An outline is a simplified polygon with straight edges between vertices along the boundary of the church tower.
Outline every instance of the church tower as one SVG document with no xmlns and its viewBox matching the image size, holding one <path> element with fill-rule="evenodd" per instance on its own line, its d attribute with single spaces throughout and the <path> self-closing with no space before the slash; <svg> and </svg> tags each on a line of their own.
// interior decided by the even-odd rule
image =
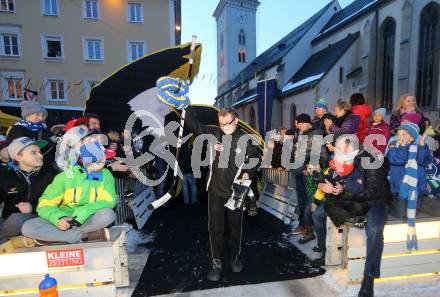
<svg viewBox="0 0 440 297">
<path fill-rule="evenodd" d="M 217 27 L 217 72 L 218 92 L 229 81 L 231 80 L 256 57 L 256 11 L 260 3 L 256 0 L 220 0 L 215 10 L 213 15 L 216 19 Z"/>
</svg>

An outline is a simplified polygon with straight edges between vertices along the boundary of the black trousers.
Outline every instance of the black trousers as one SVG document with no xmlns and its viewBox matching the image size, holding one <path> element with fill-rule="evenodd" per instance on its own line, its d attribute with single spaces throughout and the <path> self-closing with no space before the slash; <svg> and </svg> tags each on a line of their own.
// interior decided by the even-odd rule
<svg viewBox="0 0 440 297">
<path fill-rule="evenodd" d="M 222 259 L 224 241 L 227 241 L 231 259 L 238 259 L 241 253 L 242 237 L 243 211 L 237 210 L 231 210 L 225 207 L 224 205 L 230 197 L 221 196 L 210 192 L 208 194 L 208 226 L 210 243 L 211 255 L 213 259 Z"/>
</svg>

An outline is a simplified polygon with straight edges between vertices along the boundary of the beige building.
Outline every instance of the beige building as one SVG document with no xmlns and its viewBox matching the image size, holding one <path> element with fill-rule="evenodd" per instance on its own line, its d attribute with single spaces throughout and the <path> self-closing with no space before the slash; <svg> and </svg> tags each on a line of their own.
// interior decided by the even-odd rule
<svg viewBox="0 0 440 297">
<path fill-rule="evenodd" d="M 148 53 L 163 48 L 180 44 L 180 0 L 0 0 L 0 110 L 19 115 L 19 106 L 25 95 L 25 88 L 38 92 L 38 99 L 49 111 L 48 124 L 63 122 L 82 111 L 90 89 L 96 83 L 126 64 Z"/>
<path fill-rule="evenodd" d="M 352 93 L 361 92 L 365 94 L 370 105 L 376 107 L 385 107 L 390 114 L 400 96 L 406 93 L 416 94 L 419 106 L 432 121 L 440 116 L 440 0 L 354 0 L 349 6 L 342 8 L 336 0 L 330 2 L 314 15 L 253 60 L 239 73 L 228 81 L 223 88 L 219 88 L 216 102 L 217 106 L 232 106 L 238 109 L 240 116 L 254 126 L 258 126 L 257 82 L 269 78 L 276 78 L 278 92 L 273 101 L 272 128 L 277 128 L 281 126 L 291 127 L 297 114 L 302 113 L 313 114 L 314 102 L 320 98 L 326 98 L 332 111 L 337 100 L 347 100 Z"/>
</svg>

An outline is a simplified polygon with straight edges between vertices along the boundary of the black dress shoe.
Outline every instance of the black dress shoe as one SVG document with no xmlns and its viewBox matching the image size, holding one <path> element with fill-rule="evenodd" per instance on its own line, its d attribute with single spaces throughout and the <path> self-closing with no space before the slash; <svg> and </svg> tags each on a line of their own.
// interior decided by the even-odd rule
<svg viewBox="0 0 440 297">
<path fill-rule="evenodd" d="M 237 259 L 238 260 L 232 260 L 231 263 L 231 269 L 234 273 L 238 273 L 242 271 L 243 267 L 243 265 L 241 261 Z"/>
<path fill-rule="evenodd" d="M 374 297 L 374 278 L 370 276 L 364 275 L 364 277 L 362 281 L 360 290 L 358 294 L 358 297 Z"/>
<path fill-rule="evenodd" d="M 213 281 L 219 281 L 221 277 L 222 271 L 222 264 L 221 260 L 217 259 L 214 259 L 212 264 L 212 268 L 209 272 L 207 276 L 208 280 Z"/>
</svg>

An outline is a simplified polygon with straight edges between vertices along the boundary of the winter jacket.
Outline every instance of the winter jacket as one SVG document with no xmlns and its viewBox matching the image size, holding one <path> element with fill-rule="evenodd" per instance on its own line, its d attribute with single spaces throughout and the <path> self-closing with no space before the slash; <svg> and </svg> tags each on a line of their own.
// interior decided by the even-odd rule
<svg viewBox="0 0 440 297">
<path fill-rule="evenodd" d="M 337 122 L 332 124 L 329 131 L 334 134 L 335 134 L 335 139 L 340 136 L 346 134 L 357 134 L 359 130 L 360 117 L 350 112 L 349 112 L 342 117 L 337 119 Z"/>
<path fill-rule="evenodd" d="M 322 131 L 322 135 L 326 135 L 326 131 L 324 123 L 324 118 L 328 118 L 333 120 L 331 121 L 335 121 L 336 119 L 337 118 L 333 115 L 329 113 L 325 113 L 321 118 L 315 117 L 313 118 L 312 123 L 314 130 L 318 130 Z"/>
<path fill-rule="evenodd" d="M 293 141 L 293 148 L 292 152 L 293 160 L 297 158 L 303 158 L 304 160 L 303 166 L 301 166 L 298 170 L 305 169 L 306 165 L 310 163 L 314 136 L 322 135 L 322 130 L 315 130 L 312 126 L 309 130 L 302 133 L 301 132 L 297 135 L 295 137 Z M 326 148 L 324 144 L 322 144 L 319 150 L 319 164 L 324 165 L 328 163 L 328 154 Z M 301 137 L 307 137 L 307 145 L 305 146 L 300 143 Z M 304 155 L 306 157 L 301 157 Z"/>
<path fill-rule="evenodd" d="M 179 160 L 179 167 L 183 174 L 193 174 L 191 163 L 193 148 L 193 146 L 188 144 L 184 144 L 181 148 Z"/>
<path fill-rule="evenodd" d="M 18 166 L 11 163 L 9 167 L 4 167 L 0 169 L 0 205 L 4 202 L 4 208 L 1 216 L 6 219 L 13 213 L 19 213 L 20 211 L 15 205 L 21 202 L 29 202 L 32 206 L 32 212 L 36 214 L 37 203 L 38 205 L 38 199 L 55 177 L 57 172 L 53 170 L 43 168 L 38 171 L 28 172 L 21 171 Z"/>
<path fill-rule="evenodd" d="M 395 140 L 391 140 L 390 144 L 388 146 L 387 157 L 389 161 L 390 165 L 389 175 L 392 193 L 399 193 L 400 187 L 405 174 L 405 166 L 408 160 L 408 154 L 409 146 L 402 146 L 396 144 Z M 418 176 L 417 187 L 419 195 L 428 194 L 428 189 L 426 175 L 426 168 L 432 161 L 432 157 L 431 153 L 426 145 L 420 146 L 419 144 L 417 154 L 417 166 Z"/>
<path fill-rule="evenodd" d="M 35 132 L 25 128 L 25 127 L 17 125 L 13 125 L 9 131 L 8 130 L 7 139 L 8 141 L 12 141 L 15 139 L 22 137 L 28 137 L 34 140 L 39 140 L 43 139 L 43 131 Z"/>
<path fill-rule="evenodd" d="M 358 115 L 360 118 L 359 126 L 357 136 L 359 140 L 359 143 L 363 144 L 366 134 L 366 128 L 368 124 L 368 119 L 371 115 L 372 111 L 369 105 L 365 104 L 360 104 L 362 105 L 358 105 L 352 106 L 352 110 L 353 114 Z"/>
<path fill-rule="evenodd" d="M 221 129 L 217 127 L 212 127 L 202 124 L 199 120 L 195 111 L 190 107 L 186 111 L 185 125 L 190 131 L 194 133 L 196 137 L 203 134 L 213 135 L 216 139 L 216 143 L 209 142 L 208 157 L 210 161 L 210 171 L 207 183 L 207 189 L 209 193 L 214 193 L 218 196 L 230 197 L 232 194 L 231 186 L 235 179 L 241 177 L 243 173 L 248 173 L 250 179 L 253 179 L 257 172 L 261 159 L 257 150 L 257 146 L 253 145 L 248 142 L 245 147 L 238 146 L 238 141 L 245 133 L 241 131 L 239 127 L 230 135 L 225 135 Z M 219 157 L 224 148 L 222 141 L 223 135 L 226 139 L 230 137 L 231 144 L 227 166 L 219 167 Z M 248 164 L 248 160 L 257 158 L 259 161 L 257 165 L 251 169 L 242 169 L 242 165 L 237 166 L 235 160 L 237 155 L 242 155 L 240 159 L 245 160 L 244 164 Z"/>
<path fill-rule="evenodd" d="M 390 129 L 394 134 L 394 130 L 398 128 L 399 127 L 401 123 L 401 119 L 404 115 L 406 113 L 402 113 L 402 114 L 398 116 L 394 113 L 393 113 L 390 118 Z M 421 115 L 421 117 L 420 121 L 416 124 L 419 126 L 420 130 L 420 134 L 423 134 L 426 128 L 424 117 L 423 113 L 419 112 L 416 112 Z"/>
<path fill-rule="evenodd" d="M 274 145 L 271 163 L 272 168 L 283 168 L 282 163 L 282 154 L 284 143 L 287 140 L 283 139 L 285 140 L 275 141 L 274 140 Z"/>
<path fill-rule="evenodd" d="M 110 172 L 106 169 L 102 169 L 102 181 L 96 180 L 87 180 L 87 174 L 83 168 L 79 166 L 73 166 L 71 172 L 67 171 L 62 172 L 57 175 L 54 180 L 47 188 L 39 199 L 37 210 L 39 216 L 49 221 L 56 226 L 57 226 L 61 217 L 71 217 L 81 224 L 85 222 L 88 218 L 99 210 L 105 208 L 114 208 L 116 201 L 115 180 Z M 74 176 L 68 176 L 70 172 Z"/>
<path fill-rule="evenodd" d="M 339 226 L 349 219 L 359 216 L 365 216 L 372 205 L 383 205 L 383 208 L 389 202 L 391 195 L 389 189 L 389 185 L 387 177 L 388 167 L 386 161 L 380 168 L 374 169 L 362 168 L 362 158 L 369 158 L 372 163 L 374 160 L 373 156 L 361 148 L 360 152 L 355 159 L 355 168 L 362 172 L 363 189 L 360 191 L 353 191 L 349 188 L 345 187 L 343 192 L 336 199 L 326 202 L 325 207 L 326 212 L 332 221 L 337 226 Z"/>
<path fill-rule="evenodd" d="M 371 146 L 370 151 L 374 148 L 384 153 L 391 136 L 390 129 L 390 125 L 383 121 L 378 124 L 374 125 L 371 121 L 366 128 L 366 136 L 371 135 L 376 135 L 374 134 L 382 135 L 384 136 L 386 140 L 384 145 L 378 145 L 376 140 L 375 140 L 371 142 L 372 148 Z M 370 145 L 370 143 L 364 143 L 364 147 Z"/>
<path fill-rule="evenodd" d="M 355 167 L 362 171 L 364 188 L 362 191 L 356 193 L 349 191 L 345 191 L 341 193 L 340 198 L 345 200 L 358 202 L 366 205 L 383 204 L 389 203 L 391 195 L 389 190 L 390 188 L 387 176 L 388 174 L 388 163 L 385 159 L 383 165 L 376 169 L 363 168 L 362 163 L 362 159 L 365 158 L 368 162 L 368 158 L 372 164 L 375 159 L 373 156 L 361 147 L 361 148 L 358 154 L 355 158 Z"/>
</svg>

